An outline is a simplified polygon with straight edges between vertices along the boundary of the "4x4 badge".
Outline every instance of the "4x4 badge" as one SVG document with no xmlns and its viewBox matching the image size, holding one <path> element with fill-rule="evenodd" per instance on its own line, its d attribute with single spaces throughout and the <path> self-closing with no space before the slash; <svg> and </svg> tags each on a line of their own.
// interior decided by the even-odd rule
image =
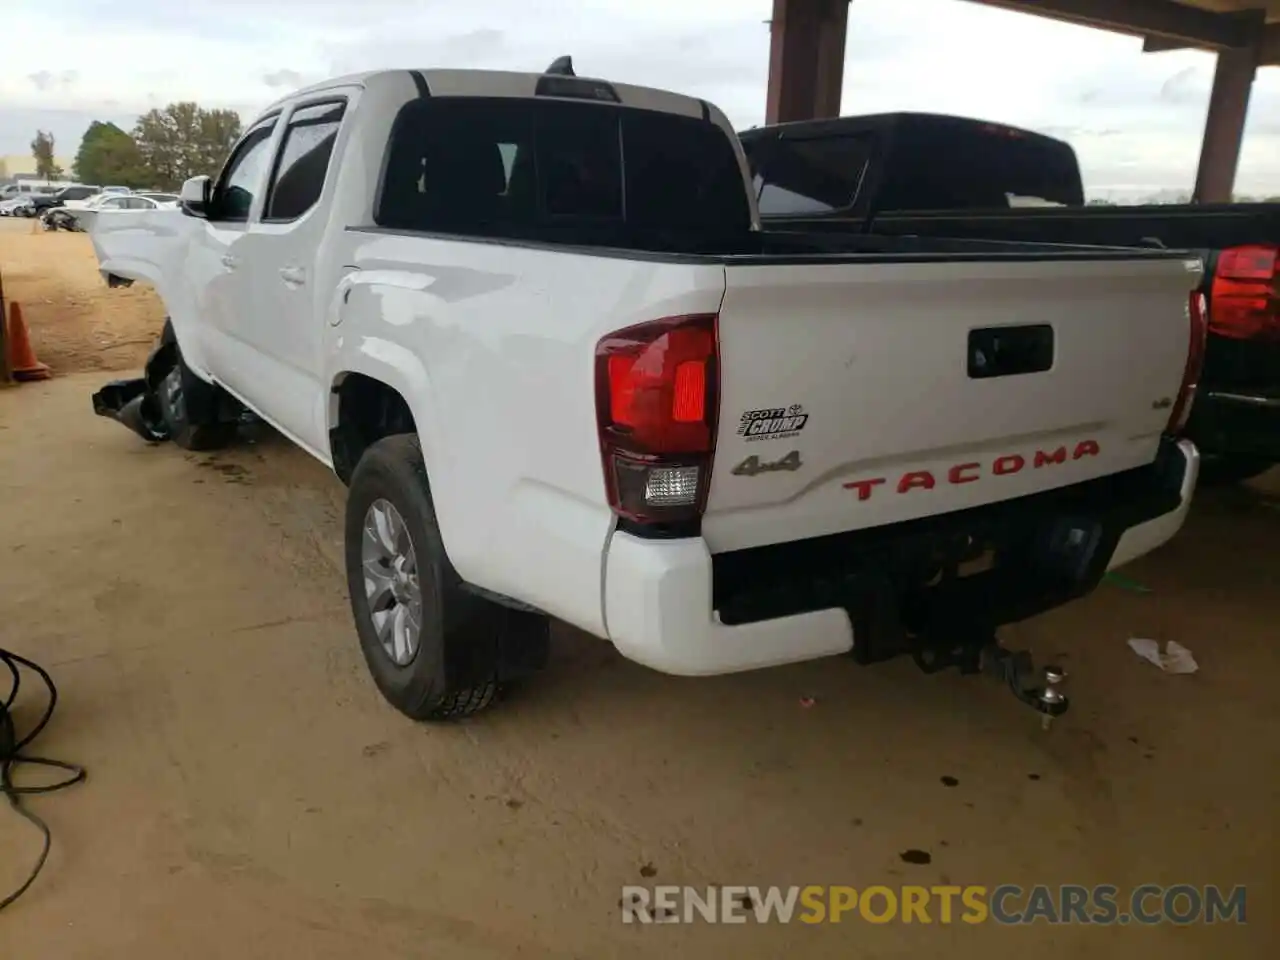
<svg viewBox="0 0 1280 960">
<path fill-rule="evenodd" d="M 799 451 L 792 451 L 780 460 L 769 462 L 762 462 L 758 456 L 751 456 L 739 464 L 731 471 L 733 475 L 753 477 L 762 473 L 782 471 L 797 471 L 802 465 Z"/>
</svg>

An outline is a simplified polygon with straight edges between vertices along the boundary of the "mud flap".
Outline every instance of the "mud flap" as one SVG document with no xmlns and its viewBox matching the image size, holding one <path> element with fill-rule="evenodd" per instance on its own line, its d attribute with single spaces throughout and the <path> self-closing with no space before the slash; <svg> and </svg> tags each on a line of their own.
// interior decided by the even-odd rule
<svg viewBox="0 0 1280 960">
<path fill-rule="evenodd" d="M 128 428 L 149 442 L 162 442 L 169 439 L 169 430 L 160 413 L 158 402 L 143 378 L 111 381 L 93 394 L 92 401 L 95 414 L 115 420 Z"/>
</svg>

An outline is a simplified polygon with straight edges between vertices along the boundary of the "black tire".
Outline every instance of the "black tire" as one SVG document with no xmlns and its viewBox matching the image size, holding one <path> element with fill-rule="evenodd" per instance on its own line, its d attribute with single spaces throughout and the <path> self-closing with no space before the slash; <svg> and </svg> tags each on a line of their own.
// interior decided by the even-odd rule
<svg viewBox="0 0 1280 960">
<path fill-rule="evenodd" d="M 161 416 L 168 427 L 171 440 L 181 448 L 192 451 L 207 451 L 219 449 L 226 446 L 234 439 L 236 432 L 236 423 L 222 423 L 192 424 L 189 419 L 185 393 L 196 379 L 186 367 L 175 347 L 175 363 L 158 385 L 155 392 Z"/>
<path fill-rule="evenodd" d="M 437 524 L 424 460 L 417 435 L 396 435 L 377 441 L 364 452 L 353 472 L 347 498 L 345 528 L 345 561 L 352 612 L 364 657 L 378 689 L 390 704 L 410 718 L 422 721 L 451 721 L 475 714 L 491 704 L 499 692 L 501 642 L 512 635 L 532 643 L 546 639 L 546 618 L 502 607 L 469 591 L 448 560 Z M 402 518 L 414 551 L 421 604 L 421 621 L 417 651 L 403 666 L 395 661 L 378 637 L 365 587 L 363 548 L 366 517 L 372 505 L 379 500 L 387 501 Z"/>
<path fill-rule="evenodd" d="M 1274 460 L 1262 457 L 1242 455 L 1205 455 L 1202 460 L 1199 477 L 1199 483 L 1204 486 L 1222 486 L 1240 483 L 1261 475 L 1276 465 Z"/>
</svg>

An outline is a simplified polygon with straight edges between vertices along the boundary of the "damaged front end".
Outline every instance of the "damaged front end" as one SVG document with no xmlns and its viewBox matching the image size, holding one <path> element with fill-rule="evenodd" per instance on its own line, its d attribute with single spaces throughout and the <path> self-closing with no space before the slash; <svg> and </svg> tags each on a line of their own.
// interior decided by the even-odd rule
<svg viewBox="0 0 1280 960">
<path fill-rule="evenodd" d="M 252 425 L 258 422 L 239 402 L 219 388 L 198 378 L 183 361 L 172 323 L 167 320 L 161 335 L 147 360 L 141 377 L 111 381 L 92 395 L 94 414 L 116 420 L 150 443 L 172 440 L 186 449 L 206 449 L 211 443 L 217 447 L 232 437 L 240 426 Z"/>
<path fill-rule="evenodd" d="M 170 431 L 161 414 L 158 399 L 149 387 L 146 378 L 111 381 L 93 394 L 92 401 L 95 414 L 113 419 L 127 427 L 149 442 L 156 443 L 170 439 Z"/>
<path fill-rule="evenodd" d="M 164 328 L 145 364 L 142 378 L 112 380 L 92 395 L 94 414 L 116 420 L 152 444 L 171 439 L 171 431 L 163 415 L 158 394 L 159 387 L 177 360 L 177 342 L 171 323 L 166 321 Z"/>
</svg>

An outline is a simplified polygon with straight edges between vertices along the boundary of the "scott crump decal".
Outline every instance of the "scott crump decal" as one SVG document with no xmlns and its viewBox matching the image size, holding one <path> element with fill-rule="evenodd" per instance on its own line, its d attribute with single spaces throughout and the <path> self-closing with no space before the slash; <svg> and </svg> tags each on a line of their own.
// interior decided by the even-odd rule
<svg viewBox="0 0 1280 960">
<path fill-rule="evenodd" d="M 801 405 L 796 404 L 785 408 L 767 408 L 748 411 L 742 414 L 737 434 L 751 441 L 787 438 L 797 436 L 806 426 L 809 416 Z"/>
</svg>

